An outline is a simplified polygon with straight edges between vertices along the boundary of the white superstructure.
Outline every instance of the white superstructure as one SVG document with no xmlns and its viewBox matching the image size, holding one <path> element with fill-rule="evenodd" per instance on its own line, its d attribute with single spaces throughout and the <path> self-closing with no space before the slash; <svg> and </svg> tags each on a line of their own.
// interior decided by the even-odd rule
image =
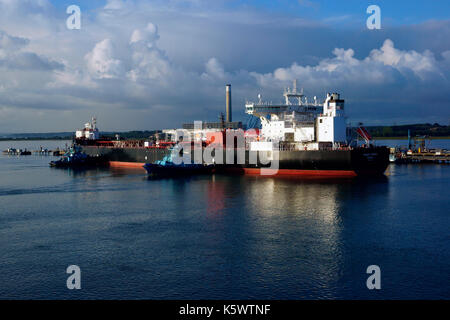
<svg viewBox="0 0 450 320">
<path fill-rule="evenodd" d="M 312 103 L 308 103 L 307 99 L 303 94 L 303 90 L 297 92 L 297 82 L 295 81 L 292 89 L 288 88 L 284 91 L 285 104 L 275 105 L 263 102 L 259 94 L 259 102 L 246 102 L 246 113 L 260 118 L 262 127 L 261 130 L 261 140 L 266 141 L 280 142 L 284 145 L 289 145 L 289 148 L 304 150 L 317 150 L 323 148 L 337 148 L 347 144 L 347 131 L 346 120 L 344 112 L 344 102 L 338 93 L 328 94 L 323 104 L 319 104 L 315 96 Z"/>
<path fill-rule="evenodd" d="M 99 131 L 96 125 L 96 119 L 94 116 L 91 121 L 91 122 L 86 123 L 84 128 L 76 131 L 76 138 L 79 139 L 95 140 L 99 139 Z"/>
</svg>

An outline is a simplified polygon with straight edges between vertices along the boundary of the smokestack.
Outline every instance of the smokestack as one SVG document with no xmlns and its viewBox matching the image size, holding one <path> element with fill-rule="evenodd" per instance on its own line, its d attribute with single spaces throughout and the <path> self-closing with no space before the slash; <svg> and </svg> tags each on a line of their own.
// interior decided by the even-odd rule
<svg viewBox="0 0 450 320">
<path fill-rule="evenodd" d="M 231 91 L 231 86 L 232 85 L 228 84 L 226 86 L 226 121 L 227 123 L 232 122 L 232 110 Z"/>
</svg>

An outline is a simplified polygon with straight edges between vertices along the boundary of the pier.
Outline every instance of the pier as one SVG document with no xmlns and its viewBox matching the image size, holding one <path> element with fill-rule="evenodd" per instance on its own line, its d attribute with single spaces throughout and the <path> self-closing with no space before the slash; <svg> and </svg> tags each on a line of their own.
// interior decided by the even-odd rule
<svg viewBox="0 0 450 320">
<path fill-rule="evenodd" d="M 421 136 L 411 137 L 411 133 L 408 129 L 408 145 L 404 147 L 400 147 L 390 148 L 390 161 L 395 163 L 404 164 L 402 163 L 423 164 L 427 163 L 444 164 L 450 164 L 450 153 L 447 149 L 431 148 L 429 147 L 431 139 L 429 136 Z"/>
<path fill-rule="evenodd" d="M 3 154 L 12 155 L 20 156 L 31 155 L 32 153 L 26 149 L 20 149 L 12 148 L 8 148 L 8 149 L 3 151 Z"/>
<path fill-rule="evenodd" d="M 406 163 L 413 163 L 418 164 L 427 163 L 446 164 L 450 164 L 450 152 L 445 151 L 425 152 L 406 152 L 402 152 L 390 153 L 396 158 L 390 161 L 401 164 Z"/>
<path fill-rule="evenodd" d="M 51 156 L 60 156 L 64 155 L 67 151 L 67 150 L 57 148 L 54 150 L 45 149 L 41 147 L 41 149 L 32 151 L 30 151 L 25 148 L 26 149 L 9 148 L 1 152 L 6 155 L 17 156 L 28 156 L 34 154 L 32 155 Z"/>
</svg>

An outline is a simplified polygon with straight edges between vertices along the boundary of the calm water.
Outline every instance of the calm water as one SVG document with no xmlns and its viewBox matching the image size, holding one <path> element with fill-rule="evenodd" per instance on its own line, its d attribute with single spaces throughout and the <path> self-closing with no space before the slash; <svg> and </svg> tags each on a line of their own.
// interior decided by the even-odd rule
<svg viewBox="0 0 450 320">
<path fill-rule="evenodd" d="M 241 176 L 217 176 L 183 179 L 147 180 L 143 171 L 97 170 L 78 172 L 49 168 L 48 163 L 53 157 L 9 157 L 0 154 L 0 298 L 54 298 L 69 299 L 90 298 L 123 299 L 127 298 L 166 299 L 384 299 L 450 299 L 450 254 L 449 165 L 399 165 L 389 167 L 386 178 L 373 180 L 322 181 Z M 82 290 L 71 291 L 66 288 L 66 267 L 72 264 L 80 266 L 82 274 Z M 382 289 L 376 292 L 366 289 L 366 268 L 373 264 L 380 265 Z M 30 150 L 41 144 L 47 147 L 64 146 L 64 142 L 49 142 L 27 143 Z M 12 143 L 0 142 L 0 150 L 6 149 Z M 14 147 L 25 147 L 16 142 Z"/>
</svg>

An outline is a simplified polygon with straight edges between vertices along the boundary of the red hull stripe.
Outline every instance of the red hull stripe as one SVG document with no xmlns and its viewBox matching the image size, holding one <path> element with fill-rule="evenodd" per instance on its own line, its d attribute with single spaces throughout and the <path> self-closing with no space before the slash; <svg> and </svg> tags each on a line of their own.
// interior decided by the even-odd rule
<svg viewBox="0 0 450 320">
<path fill-rule="evenodd" d="M 138 168 L 145 169 L 142 167 L 146 164 L 145 163 L 131 162 L 111 161 L 109 162 L 109 163 L 111 167 L 116 167 L 133 168 Z"/>
<path fill-rule="evenodd" d="M 226 171 L 232 173 L 244 174 L 253 175 L 265 175 L 290 176 L 294 175 L 299 176 L 305 176 L 336 177 L 354 177 L 358 175 L 352 170 L 309 170 L 287 169 L 264 169 L 263 173 L 260 168 L 227 168 Z M 130 162 L 110 161 L 109 163 L 111 167 L 136 168 L 144 169 L 142 168 L 146 163 Z"/>
<path fill-rule="evenodd" d="M 291 175 L 303 176 L 307 176 L 334 177 L 354 177 L 358 175 L 352 170 L 309 170 L 287 169 L 265 169 L 261 173 L 261 169 L 255 168 L 228 168 L 227 171 L 236 173 L 240 173 L 252 175 L 274 175 L 281 176 L 286 175 L 293 176 Z"/>
</svg>

